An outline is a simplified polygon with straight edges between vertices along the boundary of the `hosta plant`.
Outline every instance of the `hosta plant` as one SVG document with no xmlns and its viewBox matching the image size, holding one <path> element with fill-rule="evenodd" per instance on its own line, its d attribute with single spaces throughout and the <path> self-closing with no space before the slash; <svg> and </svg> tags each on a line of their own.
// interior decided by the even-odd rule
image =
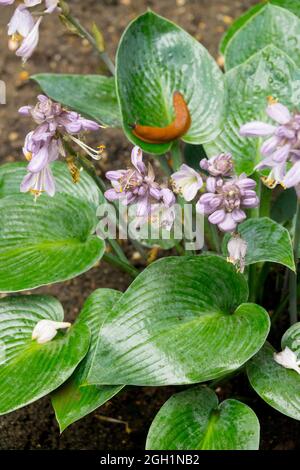
<svg viewBox="0 0 300 470">
<path fill-rule="evenodd" d="M 68 75 L 39 73 L 31 78 L 40 86 L 37 101 L 19 109 L 20 119 L 28 119 L 28 132 L 23 141 L 24 162 L 4 164 L 0 169 L 0 327 L 0 415 L 11 412 L 49 394 L 61 431 L 117 395 L 125 386 L 181 386 L 153 418 L 145 446 L 150 450 L 258 449 L 260 438 L 259 418 L 251 408 L 251 399 L 217 396 L 219 382 L 226 383 L 233 375 L 244 374 L 252 387 L 267 404 L 293 419 L 300 420 L 300 342 L 298 262 L 300 243 L 300 79 L 300 12 L 297 0 L 273 0 L 259 4 L 235 22 L 223 38 L 220 49 L 225 63 L 223 71 L 204 47 L 180 27 L 149 10 L 131 22 L 120 40 L 114 66 L 104 49 L 100 31 L 96 26 L 88 33 L 73 16 L 67 1 L 25 1 L 17 6 L 7 29 L 19 57 L 30 61 L 38 44 L 40 23 L 55 14 L 72 32 L 88 38 L 107 67 L 107 75 Z M 101 271 L 103 259 L 133 276 L 132 283 L 125 292 L 109 289 L 96 289 L 86 300 L 74 324 L 65 320 L 63 307 L 55 297 L 25 292 L 41 286 L 71 279 L 96 266 Z M 121 169 L 113 165 L 102 177 L 96 162 L 102 158 L 103 146 L 91 147 L 87 133 L 103 135 L 107 128 L 121 128 L 132 146 L 130 161 L 126 155 Z M 129 260 L 119 239 L 133 245 L 142 260 L 138 269 Z M 0 9 L 15 2 L 0 0 Z"/>
</svg>

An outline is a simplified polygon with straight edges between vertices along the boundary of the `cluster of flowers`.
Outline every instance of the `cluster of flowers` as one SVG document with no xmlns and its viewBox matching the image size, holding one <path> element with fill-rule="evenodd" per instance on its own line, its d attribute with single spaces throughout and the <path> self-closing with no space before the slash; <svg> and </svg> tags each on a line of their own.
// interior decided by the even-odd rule
<svg viewBox="0 0 300 470">
<path fill-rule="evenodd" d="M 234 168 L 232 156 L 226 152 L 208 159 L 204 159 L 200 161 L 200 168 L 205 171 L 206 175 L 202 178 L 199 173 L 185 164 L 182 165 L 178 172 L 172 175 L 173 186 L 175 191 L 183 196 L 186 201 L 190 201 L 195 198 L 198 192 L 204 185 L 205 179 L 205 188 L 196 205 L 197 212 L 208 216 L 209 223 L 219 226 L 220 231 L 232 233 L 232 237 L 228 243 L 229 261 L 236 265 L 241 272 L 244 270 L 247 244 L 236 232 L 238 224 L 246 219 L 245 209 L 256 208 L 259 204 L 259 199 L 255 193 L 256 182 L 244 174 L 238 176 L 234 174 Z"/>
<path fill-rule="evenodd" d="M 10 48 L 16 51 L 16 55 L 22 58 L 25 63 L 30 58 L 38 44 L 39 38 L 39 29 L 42 19 L 45 14 L 50 14 L 58 9 L 59 0 L 45 0 L 45 7 L 42 12 L 37 12 L 34 16 L 29 9 L 44 3 L 43 0 L 23 0 L 22 4 L 18 5 L 8 25 L 8 34 L 11 39 L 10 42 Z M 0 5 L 10 5 L 14 4 L 15 0 L 0 0 Z"/>
<path fill-rule="evenodd" d="M 298 112 L 292 113 L 283 105 L 271 97 L 269 97 L 266 112 L 269 117 L 277 123 L 276 125 L 258 121 L 252 121 L 242 126 L 240 130 L 241 135 L 247 137 L 269 137 L 263 143 L 260 150 L 264 159 L 256 166 L 256 170 L 260 170 L 268 168 L 271 170 L 268 176 L 264 180 L 265 184 L 271 188 L 275 187 L 279 183 L 285 188 L 295 187 L 298 193 L 300 182 L 300 115 Z"/>
<path fill-rule="evenodd" d="M 150 218 L 154 220 L 159 214 L 162 227 L 168 230 L 172 228 L 175 216 L 175 212 L 173 209 L 176 199 L 172 191 L 168 188 L 156 182 L 153 167 L 149 162 L 147 167 L 143 161 L 143 155 L 141 149 L 135 145 L 132 151 L 131 158 L 132 168 L 121 170 L 107 172 L 106 176 L 110 181 L 113 187 L 105 192 L 105 197 L 110 201 L 120 200 L 125 205 L 135 204 L 137 225 L 141 225 Z"/>
<path fill-rule="evenodd" d="M 109 201 L 121 200 L 124 205 L 136 204 L 137 210 L 136 214 L 142 221 L 153 216 L 153 207 L 157 207 L 158 202 L 164 209 L 164 218 L 162 225 L 171 230 L 174 220 L 174 212 L 172 208 L 176 201 L 175 194 L 179 194 L 188 202 L 193 201 L 200 189 L 204 191 L 196 205 L 196 210 L 200 213 L 207 215 L 210 223 L 215 224 L 223 231 L 232 233 L 233 237 L 228 244 L 229 254 L 229 260 L 238 266 L 241 271 L 244 267 L 244 261 L 247 247 L 246 242 L 235 233 L 238 224 L 246 219 L 245 209 L 257 207 L 259 203 L 255 190 L 256 182 L 244 174 L 238 176 L 234 174 L 232 158 L 230 154 L 221 154 L 210 159 L 205 159 L 200 162 L 201 169 L 206 173 L 202 175 L 184 163 L 171 177 L 173 191 L 155 182 L 155 176 L 151 165 L 146 166 L 142 159 L 142 152 L 140 148 L 134 147 L 131 158 L 132 168 L 124 170 L 106 172 L 106 176 L 111 182 L 112 188 L 106 191 L 105 196 Z"/>
<path fill-rule="evenodd" d="M 23 149 L 24 156 L 29 162 L 27 169 L 28 171 L 21 184 L 21 192 L 32 192 L 37 198 L 44 190 L 52 197 L 55 193 L 55 182 L 49 164 L 61 156 L 66 157 L 66 152 L 64 146 L 64 140 L 67 139 L 72 141 L 79 145 L 87 154 L 96 159 L 100 158 L 100 150 L 95 150 L 85 144 L 77 135 L 84 131 L 97 131 L 100 126 L 95 122 L 81 117 L 78 113 L 69 111 L 65 109 L 58 103 L 54 102 L 46 96 L 39 94 L 36 106 L 25 106 L 19 109 L 19 113 L 24 116 L 31 116 L 38 126 L 35 129 L 27 134 Z"/>
</svg>

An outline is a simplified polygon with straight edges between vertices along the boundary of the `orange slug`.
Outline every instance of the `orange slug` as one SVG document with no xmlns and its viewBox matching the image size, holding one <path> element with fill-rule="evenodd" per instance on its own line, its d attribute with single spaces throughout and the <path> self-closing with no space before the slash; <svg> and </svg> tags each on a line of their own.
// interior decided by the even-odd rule
<svg viewBox="0 0 300 470">
<path fill-rule="evenodd" d="M 164 127 L 157 127 L 145 126 L 137 124 L 133 126 L 133 134 L 144 142 L 158 144 L 173 141 L 186 134 L 191 124 L 191 118 L 189 110 L 184 98 L 180 92 L 175 91 L 173 95 L 173 103 L 175 114 L 175 118 L 172 123 Z"/>
</svg>

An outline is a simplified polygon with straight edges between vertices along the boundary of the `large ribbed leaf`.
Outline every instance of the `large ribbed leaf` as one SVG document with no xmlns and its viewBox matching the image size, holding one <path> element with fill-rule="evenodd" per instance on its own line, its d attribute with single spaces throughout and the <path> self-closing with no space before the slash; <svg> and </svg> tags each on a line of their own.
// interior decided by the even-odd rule
<svg viewBox="0 0 300 470">
<path fill-rule="evenodd" d="M 278 263 L 288 267 L 292 270 L 295 270 L 292 242 L 288 230 L 283 227 L 279 224 L 266 217 L 255 219 L 250 219 L 239 225 L 238 230 L 244 240 L 246 240 L 248 246 L 247 249 L 245 264 L 248 265 L 256 263 L 268 261 Z M 227 255 L 227 243 L 231 235 L 225 235 L 223 242 L 223 250 L 225 255 Z"/>
<path fill-rule="evenodd" d="M 298 66 L 300 65 L 300 19 L 292 13 L 285 9 L 272 5 L 268 4 L 249 19 L 236 33 L 228 43 L 225 52 L 225 68 L 228 70 L 244 62 L 254 54 L 263 48 L 268 45 L 274 45 L 289 55 Z"/>
<path fill-rule="evenodd" d="M 171 144 L 147 144 L 133 135 L 131 126 L 137 122 L 143 125 L 163 127 L 171 123 L 174 117 L 173 102 L 173 95 L 174 91 L 180 91 L 184 97 L 190 111 L 192 122 L 191 126 L 183 140 L 195 144 L 209 141 L 218 134 L 223 121 L 224 99 L 224 89 L 222 73 L 206 49 L 187 33 L 171 22 L 149 11 L 130 23 L 121 40 L 117 56 L 117 91 L 119 98 L 125 132 L 130 141 L 140 146 L 146 151 L 156 154 L 162 154 L 170 148 Z"/>
<path fill-rule="evenodd" d="M 275 362 L 273 357 L 274 349 L 267 343 L 264 347 L 248 364 L 247 369 L 248 376 L 252 386 L 261 397 L 270 405 L 287 416 L 300 420 L 300 376 L 296 371 L 287 369 Z M 287 346 L 296 353 L 300 360 L 300 321 L 290 327 L 285 333 L 282 338 L 281 344 L 282 350 Z"/>
<path fill-rule="evenodd" d="M 277 351 L 267 342 L 259 352 L 247 365 L 247 372 L 250 383 L 259 396 L 271 406 L 282 413 L 294 419 L 300 420 L 300 375 L 295 371 L 284 367 L 275 362 L 273 355 Z M 299 351 L 300 337 L 300 323 L 290 332 L 285 334 L 282 343 L 282 349 L 287 345 L 293 350 L 298 353 L 298 360 L 300 357 Z"/>
<path fill-rule="evenodd" d="M 111 127 L 122 127 L 119 107 L 116 95 L 115 82 L 114 78 L 97 75 L 79 75 L 57 74 L 39 74 L 32 77 L 49 97 L 82 114 L 104 125 Z"/>
<path fill-rule="evenodd" d="M 96 384 L 113 384 L 158 385 L 195 383 L 219 377 L 239 367 L 258 351 L 264 342 L 269 330 L 269 319 L 265 310 L 254 304 L 246 304 L 248 293 L 247 284 L 243 276 L 237 273 L 232 265 L 219 256 L 202 256 L 170 257 L 155 262 L 139 275 L 110 312 L 100 332 L 99 342 L 87 381 Z"/>
<path fill-rule="evenodd" d="M 46 296 L 18 296 L 0 300 L 0 342 L 2 346 L 2 351 L 0 367 L 0 414 L 4 414 L 26 405 L 48 394 L 68 379 L 77 365 L 83 358 L 87 352 L 90 340 L 89 328 L 82 322 L 74 324 L 67 332 L 59 332 L 53 340 L 44 344 L 39 344 L 31 338 L 33 328 L 39 321 L 44 319 L 58 321 L 63 321 L 63 310 L 61 305 L 56 299 Z"/>
<path fill-rule="evenodd" d="M 241 28 L 245 26 L 248 21 L 262 9 L 265 8 L 265 2 L 256 5 L 249 9 L 245 14 L 241 16 L 232 24 L 223 37 L 220 46 L 220 51 L 223 55 L 227 47 L 233 37 Z M 268 0 L 268 3 L 272 5 L 276 5 L 280 7 L 285 8 L 299 17 L 300 17 L 299 0 Z"/>
<path fill-rule="evenodd" d="M 11 292 L 34 288 L 42 285 L 65 280 L 72 278 L 90 269 L 101 257 L 104 251 L 105 242 L 93 234 L 97 221 L 94 208 L 87 203 L 65 194 L 58 194 L 53 198 L 43 195 L 35 202 L 30 194 L 21 194 L 0 199 L 0 292 Z"/>
<path fill-rule="evenodd" d="M 260 160 L 260 139 L 240 137 L 239 133 L 240 127 L 247 122 L 255 120 L 268 120 L 265 111 L 267 104 L 267 97 L 271 95 L 277 98 L 291 109 L 297 108 L 300 103 L 300 82 L 297 76 L 297 68 L 295 64 L 285 53 L 273 46 L 267 46 L 265 49 L 251 57 L 247 62 L 238 66 L 226 73 L 226 85 L 228 96 L 227 114 L 223 132 L 211 143 L 204 146 L 209 156 L 225 151 L 231 152 L 234 158 L 237 173 L 245 172 L 251 174 L 255 166 Z"/>
<path fill-rule="evenodd" d="M 50 165 L 55 179 L 56 188 L 56 192 L 67 194 L 84 201 L 91 203 L 95 206 L 98 206 L 101 201 L 103 201 L 103 197 L 99 189 L 93 180 L 84 170 L 80 172 L 80 181 L 74 185 L 70 173 L 66 164 L 62 162 L 55 162 Z M 13 195 L 20 193 L 20 184 L 26 173 L 27 164 L 24 162 L 20 162 L 16 163 L 10 163 L 0 166 L 0 198 Z"/>
<path fill-rule="evenodd" d="M 123 386 L 81 386 L 86 382 L 86 378 L 96 346 L 99 335 L 99 331 L 107 314 L 114 304 L 121 296 L 121 292 L 110 289 L 98 289 L 88 298 L 78 318 L 78 322 L 88 325 L 91 333 L 91 342 L 89 351 L 86 357 L 76 369 L 70 379 L 52 394 L 52 402 L 61 432 L 74 422 L 85 416 L 103 404 L 121 390 Z"/>
<path fill-rule="evenodd" d="M 232 399 L 228 399 L 219 404 L 217 396 L 211 389 L 200 386 L 174 395 L 165 403 L 156 416 L 150 428 L 147 439 L 146 448 L 150 450 L 257 450 L 259 446 L 259 440 L 260 428 L 258 419 L 252 409 L 239 401 Z"/>
</svg>

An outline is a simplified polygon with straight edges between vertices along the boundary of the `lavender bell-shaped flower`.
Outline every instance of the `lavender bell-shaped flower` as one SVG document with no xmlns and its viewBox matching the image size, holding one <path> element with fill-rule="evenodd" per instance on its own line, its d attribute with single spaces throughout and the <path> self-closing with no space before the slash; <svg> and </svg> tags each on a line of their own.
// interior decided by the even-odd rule
<svg viewBox="0 0 300 470">
<path fill-rule="evenodd" d="M 208 178 L 209 184 L 208 192 L 201 196 L 196 206 L 196 210 L 202 214 L 209 215 L 208 219 L 210 223 L 218 225 L 219 229 L 225 232 L 234 232 L 238 224 L 246 219 L 246 214 L 243 209 L 253 208 L 258 206 L 259 200 L 254 190 L 256 185 L 255 181 L 243 174 L 238 177 L 233 177 L 227 180 L 212 177 Z"/>
<path fill-rule="evenodd" d="M 8 35 L 12 38 L 9 42 L 9 46 L 11 50 L 16 50 L 16 55 L 22 57 L 24 63 L 30 58 L 38 44 L 39 38 L 39 30 L 40 24 L 44 15 L 53 13 L 58 7 L 59 0 L 45 0 L 45 10 L 36 14 L 40 15 L 35 22 L 33 16 L 30 12 L 29 9 L 43 3 L 43 0 L 23 0 L 23 3 L 17 7 L 12 18 L 11 19 L 8 26 Z M 0 6 L 12 5 L 15 0 L 0 0 Z"/>
<path fill-rule="evenodd" d="M 106 178 L 110 180 L 112 187 L 105 192 L 105 197 L 110 201 L 120 200 L 125 205 L 130 205 L 135 204 L 135 211 L 136 221 L 138 226 L 142 225 L 150 216 L 153 220 L 160 216 L 161 224 L 165 229 L 171 229 L 175 217 L 173 207 L 175 203 L 176 199 L 173 193 L 170 189 L 160 186 L 155 180 L 155 174 L 150 163 L 147 167 L 143 161 L 142 150 L 136 146 L 132 150 L 131 158 L 132 168 L 106 172 Z"/>
<path fill-rule="evenodd" d="M 158 201 L 160 200 L 160 187 L 155 181 L 155 177 L 152 166 L 149 164 L 147 168 L 143 161 L 143 157 L 141 149 L 139 147 L 135 146 L 132 151 L 131 158 L 132 168 L 125 170 L 110 171 L 106 173 L 106 178 L 110 180 L 113 187 L 105 192 L 105 196 L 109 201 L 122 200 L 123 204 L 128 205 L 133 203 L 137 204 L 137 216 L 142 217 L 149 215 L 151 208 L 150 198 L 153 198 Z"/>
<path fill-rule="evenodd" d="M 38 44 L 39 40 L 39 30 L 40 24 L 42 20 L 42 16 L 38 18 L 30 32 L 24 39 L 21 45 L 17 50 L 16 55 L 22 58 L 23 62 L 26 62 L 32 55 Z"/>
<path fill-rule="evenodd" d="M 23 151 L 25 157 L 29 162 L 27 169 L 29 173 L 25 177 L 21 185 L 21 192 L 30 191 L 37 197 L 44 191 L 53 196 L 55 192 L 55 183 L 49 165 L 52 162 L 58 159 L 60 155 L 66 157 L 63 143 L 63 139 L 69 139 L 74 141 L 92 157 L 98 159 L 100 158 L 100 150 L 95 150 L 88 146 L 78 138 L 74 136 L 84 131 L 93 130 L 97 130 L 101 127 L 93 121 L 83 118 L 77 113 L 72 112 L 65 109 L 58 103 L 54 102 L 44 95 L 39 95 L 37 104 L 34 106 L 24 106 L 20 108 L 19 113 L 24 116 L 31 116 L 38 126 L 26 136 Z"/>
<path fill-rule="evenodd" d="M 250 122 L 242 126 L 240 130 L 241 135 L 247 137 L 269 137 L 262 145 L 260 150 L 264 158 L 254 169 L 261 170 L 267 168 L 271 169 L 270 174 L 262 179 L 268 187 L 272 188 L 279 184 L 285 187 L 289 187 L 296 186 L 300 181 L 300 168 L 299 164 L 300 158 L 300 113 L 291 114 L 287 107 L 269 97 L 269 103 L 266 109 L 267 115 L 277 123 L 276 126 L 264 122 L 256 121 Z M 291 162 L 293 167 L 289 168 Z"/>
<path fill-rule="evenodd" d="M 233 174 L 233 166 L 234 168 L 232 156 L 230 153 L 222 153 L 208 159 L 202 159 L 200 162 L 200 167 L 214 177 L 222 176 L 227 178 Z"/>
<path fill-rule="evenodd" d="M 182 164 L 178 171 L 171 175 L 172 185 L 175 192 L 183 196 L 184 199 L 189 202 L 193 200 L 203 185 L 203 181 L 201 175 L 196 171 L 192 168 L 185 164 Z"/>
<path fill-rule="evenodd" d="M 241 238 L 239 234 L 234 234 L 227 244 L 228 256 L 227 261 L 235 265 L 237 269 L 237 270 L 242 273 L 244 272 L 245 264 L 245 259 L 247 251 L 247 242 Z"/>
</svg>

